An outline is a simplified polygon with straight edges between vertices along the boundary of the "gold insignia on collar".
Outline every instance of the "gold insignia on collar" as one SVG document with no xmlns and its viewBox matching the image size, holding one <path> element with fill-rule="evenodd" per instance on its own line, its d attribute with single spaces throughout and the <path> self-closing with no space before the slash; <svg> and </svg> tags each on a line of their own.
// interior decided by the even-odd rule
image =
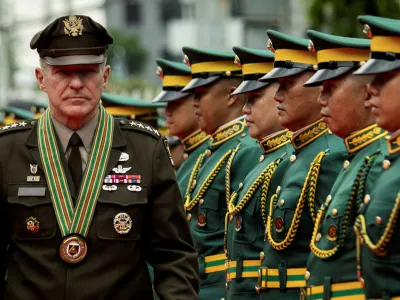
<svg viewBox="0 0 400 300">
<path fill-rule="evenodd" d="M 268 137 L 260 142 L 261 147 L 265 153 L 269 153 L 274 151 L 278 149 L 287 144 L 290 140 L 292 136 L 292 133 L 288 130 L 283 130 Z"/>
<path fill-rule="evenodd" d="M 204 131 L 198 130 L 189 136 L 185 138 L 182 142 L 185 152 L 190 151 L 196 148 L 208 139 L 209 137 Z"/>
<path fill-rule="evenodd" d="M 324 119 L 321 119 L 304 128 L 292 136 L 292 144 L 295 150 L 298 150 L 311 143 L 318 138 L 328 131 L 328 128 L 326 124 L 323 120 Z"/>
<path fill-rule="evenodd" d="M 375 124 L 374 124 L 353 134 L 348 137 L 347 136 L 344 140 L 347 150 L 349 153 L 353 153 L 358 151 L 377 140 L 387 135 L 387 131 L 385 131 L 379 127 Z"/>
<path fill-rule="evenodd" d="M 82 34 L 84 27 L 82 23 L 83 21 L 83 19 L 79 17 L 72 15 L 73 16 L 69 16 L 68 19 L 64 19 L 63 22 L 65 26 L 64 29 L 64 33 L 69 36 L 77 37 L 78 35 L 82 35 Z"/>
<path fill-rule="evenodd" d="M 391 137 L 387 140 L 388 150 L 389 154 L 393 154 L 399 152 L 400 150 L 400 135 L 396 134 L 396 135 Z"/>
<path fill-rule="evenodd" d="M 227 127 L 217 130 L 212 136 L 213 140 L 211 144 L 211 146 L 215 146 L 223 143 L 235 136 L 243 132 L 246 126 L 244 122 L 240 121 L 236 121 Z"/>
</svg>

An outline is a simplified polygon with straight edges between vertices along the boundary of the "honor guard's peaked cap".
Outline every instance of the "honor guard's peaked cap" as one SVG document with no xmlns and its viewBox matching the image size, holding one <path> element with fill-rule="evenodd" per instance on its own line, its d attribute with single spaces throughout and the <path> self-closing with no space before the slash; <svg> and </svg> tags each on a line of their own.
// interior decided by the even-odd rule
<svg viewBox="0 0 400 300">
<path fill-rule="evenodd" d="M 242 47 L 233 47 L 233 50 L 236 54 L 234 62 L 242 69 L 242 75 L 243 81 L 236 89 L 232 94 L 232 95 L 244 93 L 254 91 L 267 86 L 270 82 L 259 82 L 258 79 L 259 79 L 273 69 L 274 55 L 271 51 L 267 50 L 254 49 L 250 48 Z"/>
<path fill-rule="evenodd" d="M 12 106 L 7 105 L 1 105 L 0 108 L 0 112 L 4 113 L 3 114 L 3 121 L 4 125 L 8 125 L 19 121 L 26 120 L 31 120 L 36 119 L 34 115 L 31 111 L 24 109 Z"/>
<path fill-rule="evenodd" d="M 153 103 L 149 101 L 144 100 L 126 96 L 122 96 L 114 94 L 106 93 L 102 93 L 101 100 L 102 100 L 102 104 L 107 112 L 115 117 L 122 118 L 129 120 L 135 120 L 143 122 L 157 128 L 158 119 L 159 115 L 156 109 L 165 107 L 165 103 Z"/>
<path fill-rule="evenodd" d="M 308 30 L 307 33 L 310 39 L 309 44 L 309 51 L 317 54 L 318 66 L 318 71 L 303 85 L 309 87 L 322 85 L 324 81 L 336 78 L 358 68 L 368 60 L 369 56 L 370 41 L 366 39 L 351 38 L 327 34 L 312 30 Z"/>
<path fill-rule="evenodd" d="M 359 16 L 358 20 L 363 26 L 363 33 L 371 40 L 370 51 L 370 59 L 353 74 L 357 75 L 382 73 L 392 71 L 400 68 L 400 20 L 386 18 L 373 16 Z"/>
<path fill-rule="evenodd" d="M 267 30 L 267 32 L 269 39 L 267 46 L 275 55 L 274 69 L 258 80 L 261 81 L 268 81 L 291 76 L 297 75 L 305 71 L 314 71 L 313 66 L 317 64 L 317 58 L 315 53 L 308 51 L 308 39 L 294 37 L 283 33 L 272 30 Z"/>
<path fill-rule="evenodd" d="M 206 49 L 187 47 L 183 47 L 182 49 L 185 55 L 184 62 L 191 67 L 192 75 L 192 79 L 186 87 L 181 91 L 185 92 L 192 91 L 196 88 L 211 84 L 222 78 L 228 78 L 241 76 L 241 69 L 234 63 L 235 53 L 231 51 L 225 51 Z"/>
<path fill-rule="evenodd" d="M 105 54 L 108 48 L 108 45 L 113 43 L 113 37 L 104 27 L 87 16 L 79 15 L 59 17 L 51 23 L 43 30 L 34 35 L 30 43 L 31 49 L 36 49 L 40 56 L 48 65 L 67 65 L 90 64 L 99 64 L 104 62 L 106 58 Z"/>
<path fill-rule="evenodd" d="M 163 59 L 158 57 L 156 60 L 158 66 L 157 69 L 157 75 L 162 79 L 162 83 L 163 91 L 152 100 L 152 102 L 167 102 L 181 99 L 186 97 L 190 95 L 190 92 L 180 92 L 192 79 L 191 74 L 191 69 L 185 64 Z"/>
</svg>

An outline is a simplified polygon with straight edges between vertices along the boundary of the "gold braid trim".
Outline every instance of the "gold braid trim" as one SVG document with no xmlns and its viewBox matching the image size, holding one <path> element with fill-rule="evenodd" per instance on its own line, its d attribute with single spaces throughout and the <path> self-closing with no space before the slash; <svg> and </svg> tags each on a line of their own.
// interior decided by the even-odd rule
<svg viewBox="0 0 400 300">
<path fill-rule="evenodd" d="M 314 198 L 307 199 L 309 201 L 315 202 L 315 192 L 310 192 L 309 187 L 310 183 L 318 180 L 319 172 L 322 160 L 326 154 L 326 152 L 320 152 L 314 159 L 310 166 L 309 170 L 304 183 L 297 205 L 294 216 L 287 234 L 285 238 L 282 242 L 277 242 L 273 239 L 272 234 L 272 225 L 273 221 L 272 214 L 273 210 L 272 209 L 277 203 L 278 195 L 276 194 L 271 198 L 270 205 L 270 209 L 269 214 L 267 220 L 267 228 L 266 228 L 268 240 L 272 247 L 276 250 L 280 251 L 286 249 L 293 241 L 296 235 L 301 219 L 301 217 L 306 199 L 309 195 L 314 195 Z"/>
<path fill-rule="evenodd" d="M 231 185 L 230 178 L 230 171 L 233 161 L 234 158 L 237 152 L 239 151 L 240 147 L 241 144 L 237 144 L 239 145 L 233 150 L 231 155 L 228 160 L 226 168 L 225 179 L 226 198 L 226 203 L 228 208 L 230 196 L 230 183 Z"/>
<path fill-rule="evenodd" d="M 186 206 L 190 200 L 190 192 L 194 181 L 197 177 L 199 171 L 202 164 L 203 159 L 205 155 L 204 153 L 202 154 L 200 154 L 194 166 L 190 176 L 189 179 L 188 184 L 185 195 L 185 208 L 186 210 Z"/>
<path fill-rule="evenodd" d="M 387 246 L 390 242 L 394 231 L 395 226 L 396 226 L 399 213 L 400 205 L 400 192 L 395 199 L 395 203 L 386 226 L 384 232 L 375 245 L 369 237 L 366 228 L 366 223 L 365 219 L 363 215 L 359 215 L 355 223 L 354 228 L 358 238 L 358 242 L 362 243 L 362 239 L 369 248 L 369 249 L 377 255 L 382 257 L 387 255 L 388 249 L 387 251 Z"/>
<path fill-rule="evenodd" d="M 182 140 L 183 148 L 184 146 L 184 151 L 186 152 L 190 151 L 194 149 L 200 145 L 204 142 L 209 139 L 209 136 L 204 132 L 200 130 L 198 130 Z"/>
<path fill-rule="evenodd" d="M 331 257 L 336 254 L 339 249 L 344 245 L 344 240 L 347 232 L 347 228 L 354 201 L 356 197 L 359 186 L 365 169 L 370 161 L 370 159 L 367 155 L 363 164 L 358 172 L 355 180 L 353 184 L 352 188 L 347 204 L 344 221 L 341 225 L 341 229 L 340 236 L 336 245 L 334 248 L 327 250 L 323 250 L 317 247 L 315 243 L 318 232 L 321 222 L 324 218 L 327 210 L 332 200 L 327 198 L 325 204 L 321 208 L 318 213 L 317 219 L 315 223 L 311 240 L 310 245 L 311 250 L 314 254 L 316 256 L 321 259 L 326 259 Z"/>
<path fill-rule="evenodd" d="M 220 160 L 213 169 L 208 175 L 206 179 L 203 183 L 197 195 L 191 200 L 190 201 L 190 196 L 186 198 L 185 205 L 185 207 L 186 211 L 190 211 L 195 207 L 206 191 L 224 165 L 227 160 L 230 156 L 233 151 L 234 150 L 229 150 Z"/>
</svg>

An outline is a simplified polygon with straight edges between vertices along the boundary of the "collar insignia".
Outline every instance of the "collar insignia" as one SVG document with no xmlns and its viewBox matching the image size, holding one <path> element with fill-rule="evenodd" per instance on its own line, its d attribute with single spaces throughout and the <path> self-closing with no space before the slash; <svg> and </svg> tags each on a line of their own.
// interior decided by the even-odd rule
<svg viewBox="0 0 400 300">
<path fill-rule="evenodd" d="M 353 153 L 358 151 L 364 148 L 368 145 L 381 138 L 387 135 L 387 131 L 385 131 L 379 127 L 375 124 L 368 127 L 358 131 L 347 137 L 344 140 L 347 150 L 349 153 Z"/>
<path fill-rule="evenodd" d="M 212 140 L 211 146 L 216 146 L 221 144 L 244 131 L 244 130 L 246 126 L 244 122 L 242 121 L 236 121 L 227 127 L 217 130 L 212 136 L 211 142 Z"/>
<path fill-rule="evenodd" d="M 196 148 L 204 142 L 209 139 L 209 136 L 203 131 L 199 130 L 190 135 L 182 141 L 185 153 L 195 149 Z"/>
<path fill-rule="evenodd" d="M 387 141 L 388 146 L 388 150 L 389 154 L 393 154 L 399 152 L 400 150 L 400 134 L 398 134 L 391 136 Z"/>
<path fill-rule="evenodd" d="M 292 132 L 288 130 L 283 130 L 270 136 L 266 138 L 260 142 L 261 148 L 263 149 L 264 153 L 269 153 L 274 151 L 278 149 L 287 144 L 290 140 L 292 136 Z"/>
<path fill-rule="evenodd" d="M 82 35 L 82 32 L 84 28 L 83 23 L 82 25 L 83 20 L 82 18 L 71 15 L 73 16 L 69 16 L 68 19 L 64 19 L 63 22 L 65 27 L 64 28 L 64 33 L 69 36 L 76 37 L 79 35 Z"/>
<path fill-rule="evenodd" d="M 302 129 L 298 132 L 292 136 L 292 144 L 295 150 L 298 150 L 302 148 L 311 143 L 328 131 L 328 128 L 326 124 L 323 120 L 324 119 L 321 119 Z"/>
</svg>

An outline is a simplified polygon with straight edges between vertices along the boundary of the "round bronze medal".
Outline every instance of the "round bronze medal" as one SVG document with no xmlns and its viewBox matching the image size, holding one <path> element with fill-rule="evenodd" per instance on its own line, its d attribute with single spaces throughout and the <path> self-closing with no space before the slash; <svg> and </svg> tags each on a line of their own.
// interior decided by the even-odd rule
<svg viewBox="0 0 400 300">
<path fill-rule="evenodd" d="M 235 229 L 238 233 L 241 230 L 242 226 L 242 218 L 240 216 L 236 216 L 235 223 Z"/>
<path fill-rule="evenodd" d="M 284 228 L 284 222 L 282 218 L 281 217 L 277 217 L 275 220 L 275 226 L 276 232 L 282 232 Z"/>
<path fill-rule="evenodd" d="M 198 226 L 201 227 L 205 227 L 206 225 L 206 218 L 205 214 L 201 213 L 200 213 L 197 218 L 198 222 Z"/>
<path fill-rule="evenodd" d="M 69 235 L 64 238 L 59 248 L 59 252 L 62 259 L 66 262 L 71 264 L 75 264 L 78 263 L 84 259 L 87 253 L 87 245 L 83 237 L 79 235 Z"/>
<path fill-rule="evenodd" d="M 328 240 L 333 241 L 335 241 L 337 237 L 337 226 L 335 225 L 330 225 L 328 229 Z"/>
</svg>

